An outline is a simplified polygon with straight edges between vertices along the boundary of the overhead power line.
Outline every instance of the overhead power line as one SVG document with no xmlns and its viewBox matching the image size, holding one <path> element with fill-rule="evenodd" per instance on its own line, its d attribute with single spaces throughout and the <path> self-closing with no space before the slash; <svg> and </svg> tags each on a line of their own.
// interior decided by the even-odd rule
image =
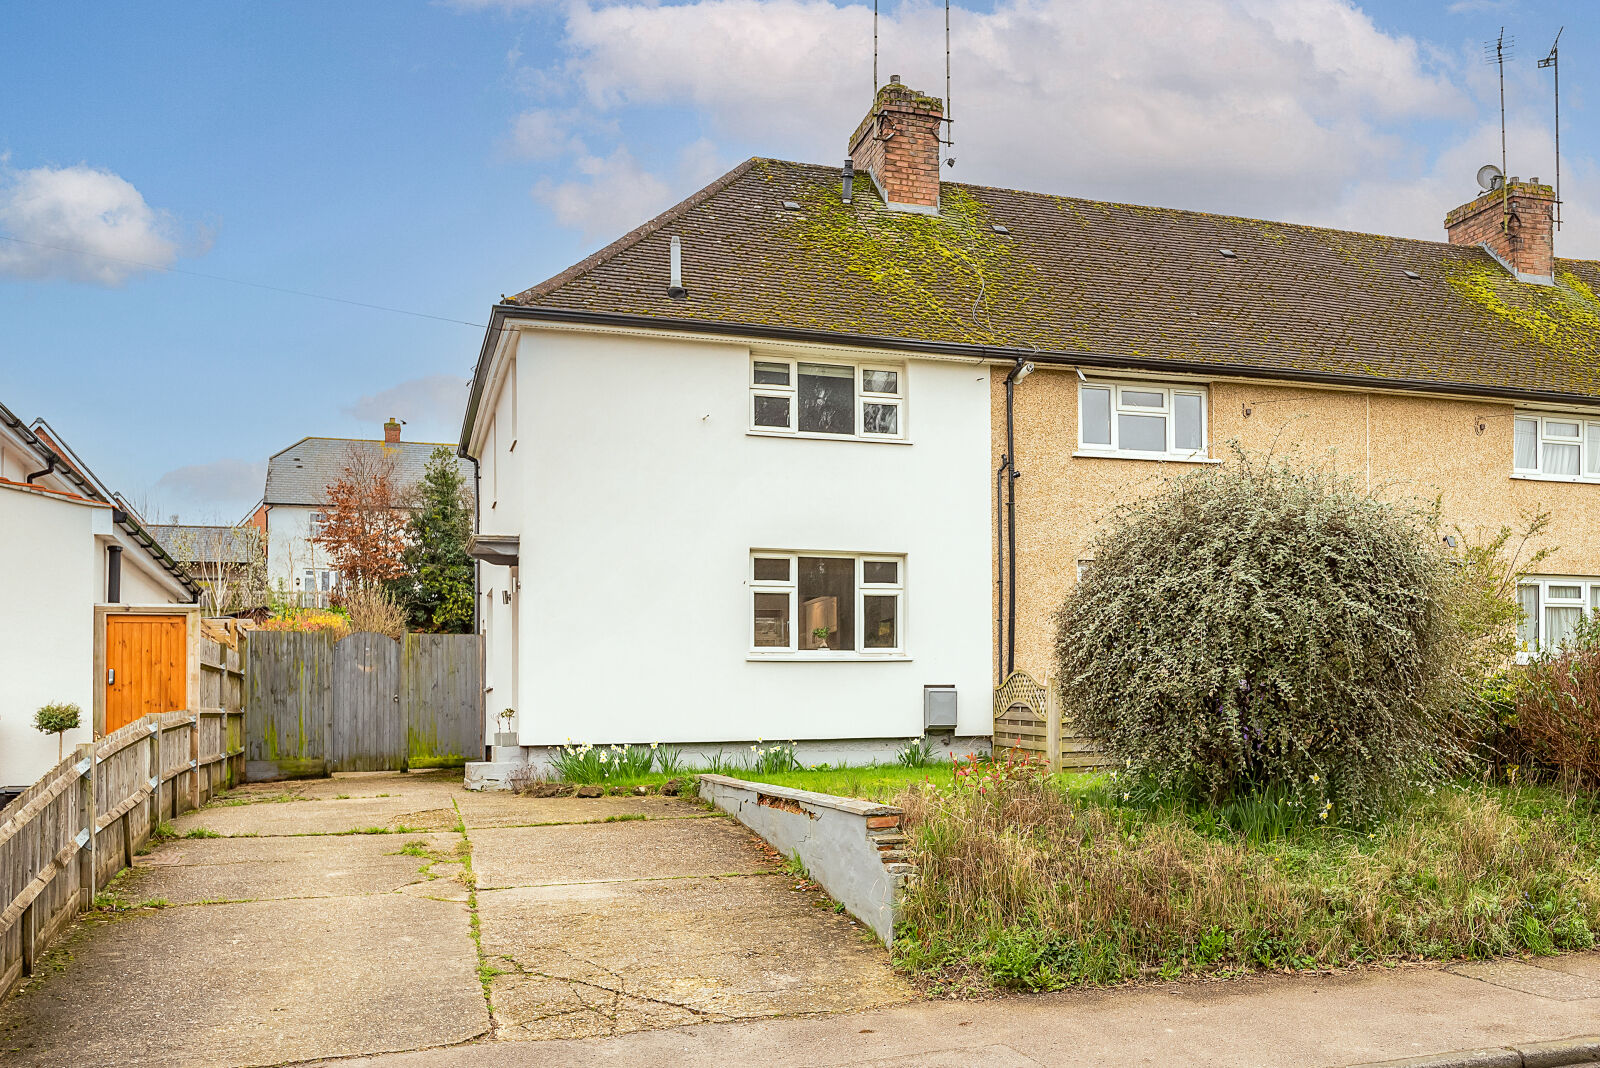
<svg viewBox="0 0 1600 1068">
<path fill-rule="evenodd" d="M 88 249 L 27 240 L 0 232 L 0 239 L 22 245 L 80 255 L 170 273 L 223 282 L 231 284 L 391 313 L 484 329 L 487 325 L 453 318 L 369 303 L 350 299 L 243 280 L 104 254 Z"/>
</svg>

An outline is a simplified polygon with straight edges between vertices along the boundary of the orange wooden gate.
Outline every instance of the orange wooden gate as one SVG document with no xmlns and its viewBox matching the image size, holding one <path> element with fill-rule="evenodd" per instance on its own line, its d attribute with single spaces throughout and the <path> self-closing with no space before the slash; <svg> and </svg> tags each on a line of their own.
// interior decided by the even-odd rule
<svg viewBox="0 0 1600 1068">
<path fill-rule="evenodd" d="M 107 615 L 106 620 L 105 662 L 107 669 L 104 732 L 108 734 L 148 713 L 167 712 L 186 708 L 188 635 L 185 616 L 149 615 Z"/>
</svg>

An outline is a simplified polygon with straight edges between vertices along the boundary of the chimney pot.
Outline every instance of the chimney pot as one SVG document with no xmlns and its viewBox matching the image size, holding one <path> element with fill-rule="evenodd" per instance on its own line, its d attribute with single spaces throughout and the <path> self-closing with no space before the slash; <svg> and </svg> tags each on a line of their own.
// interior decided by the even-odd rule
<svg viewBox="0 0 1600 1068">
<path fill-rule="evenodd" d="M 385 438 L 384 439 L 387 444 L 392 444 L 400 442 L 401 438 L 401 423 L 391 416 L 390 418 L 384 425 Z"/>
</svg>

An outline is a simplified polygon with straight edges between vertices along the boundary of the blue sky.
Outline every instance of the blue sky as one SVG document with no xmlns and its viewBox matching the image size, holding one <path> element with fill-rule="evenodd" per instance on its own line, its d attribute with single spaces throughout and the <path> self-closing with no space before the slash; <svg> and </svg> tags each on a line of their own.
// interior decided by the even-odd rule
<svg viewBox="0 0 1600 1068">
<path fill-rule="evenodd" d="M 10 4 L 0 11 L 0 237 L 0 283 L 0 400 L 25 418 L 43 414 L 106 479 L 159 519 L 235 520 L 258 495 L 266 457 L 305 435 L 376 436 L 386 414 L 407 419 L 407 438 L 453 441 L 481 331 L 490 304 L 563 268 L 749 155 L 836 162 L 871 93 L 870 5 L 810 0 L 689 0 L 685 3 L 462 0 L 456 3 Z M 1478 54 L 1503 23 L 1518 41 L 1508 74 L 1513 174 L 1551 177 L 1549 78 L 1534 65 L 1563 23 L 1564 254 L 1600 257 L 1600 125 L 1588 103 L 1600 54 L 1600 19 L 1591 3 L 1477 0 L 1350 3 L 1345 0 L 1010 0 L 955 7 L 956 180 L 1440 238 L 1442 212 L 1472 195 L 1472 172 L 1500 155 L 1494 74 Z M 942 93 L 942 5 L 883 0 L 881 73 Z M 197 277 L 217 276 L 438 316 L 443 322 Z"/>
</svg>

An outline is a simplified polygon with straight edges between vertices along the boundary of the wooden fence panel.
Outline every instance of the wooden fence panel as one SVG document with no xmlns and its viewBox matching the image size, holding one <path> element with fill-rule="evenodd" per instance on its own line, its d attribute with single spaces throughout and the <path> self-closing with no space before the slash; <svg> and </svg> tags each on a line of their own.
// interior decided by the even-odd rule
<svg viewBox="0 0 1600 1068">
<path fill-rule="evenodd" d="M 214 789 L 237 780 L 242 772 L 242 747 L 226 747 L 224 739 L 243 737 L 243 712 L 204 709 L 147 715 L 76 751 L 0 812 L 0 998 L 33 969 L 39 953 L 79 912 L 89 907 L 95 893 L 129 862 L 168 810 L 174 814 L 209 800 Z"/>
<path fill-rule="evenodd" d="M 392 638 L 369 632 L 356 632 L 338 642 L 333 651 L 333 674 L 334 728 L 328 746 L 328 771 L 370 771 L 404 769 L 406 765 L 406 723 L 400 697 L 399 646 Z"/>
<path fill-rule="evenodd" d="M 459 766 L 469 759 L 481 759 L 483 748 L 483 700 L 478 638 L 471 635 L 410 634 L 406 637 L 401 656 L 401 703 L 407 722 L 408 767 Z"/>
<path fill-rule="evenodd" d="M 357 633 L 334 642 L 321 633 L 257 632 L 246 639 L 247 779 L 260 780 L 327 774 L 336 771 L 394 770 L 460 765 L 482 751 L 483 718 L 481 640 L 477 635 L 408 635 L 402 644 L 377 634 Z"/>
<path fill-rule="evenodd" d="M 312 776 L 326 774 L 326 740 L 332 714 L 333 640 L 327 633 L 257 632 L 245 638 L 246 777 L 252 780 Z"/>
<path fill-rule="evenodd" d="M 1026 758 L 1040 756 L 1048 760 L 1052 771 L 1083 771 L 1106 767 L 1105 760 L 1091 741 L 1081 736 L 1060 707 L 1059 692 L 1050 678 L 1042 685 L 1022 671 L 1010 675 L 994 693 L 992 746 L 996 758 Z"/>
</svg>

